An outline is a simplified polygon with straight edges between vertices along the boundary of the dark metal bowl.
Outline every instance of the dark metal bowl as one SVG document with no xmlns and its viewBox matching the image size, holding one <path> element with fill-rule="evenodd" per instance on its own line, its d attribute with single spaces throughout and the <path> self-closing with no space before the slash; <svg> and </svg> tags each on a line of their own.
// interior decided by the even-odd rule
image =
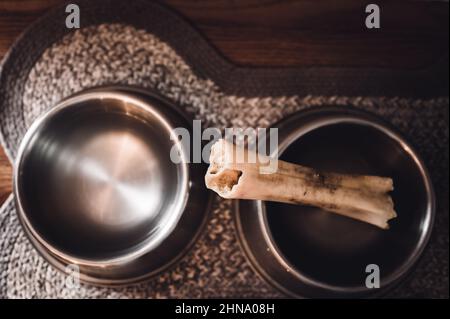
<svg viewBox="0 0 450 319">
<path fill-rule="evenodd" d="M 208 194 L 202 187 L 205 168 L 202 164 L 189 164 L 183 149 L 172 129 L 178 127 L 190 128 L 190 122 L 170 104 L 153 95 L 130 89 L 126 91 L 117 89 L 99 89 L 77 95 L 65 100 L 37 120 L 29 129 L 21 144 L 15 167 L 14 188 L 18 215 L 25 230 L 36 247 L 53 265 L 62 270 L 70 263 L 80 266 L 82 280 L 100 284 L 120 284 L 138 281 L 157 272 L 171 263 L 191 245 L 205 219 L 209 203 Z M 186 158 L 185 163 L 176 164 L 171 161 L 170 152 L 175 150 Z"/>
<path fill-rule="evenodd" d="M 238 201 L 236 221 L 240 239 L 252 265 L 267 281 L 287 294 L 296 297 L 365 297 L 383 294 L 401 280 L 411 269 L 422 253 L 429 239 L 434 219 L 435 201 L 433 189 L 428 172 L 418 154 L 405 139 L 392 128 L 372 115 L 352 109 L 331 107 L 299 112 L 274 126 L 279 128 L 280 159 L 320 169 L 346 173 L 388 176 L 393 178 L 395 189 L 392 194 L 398 218 L 390 222 L 390 230 L 382 230 L 370 225 L 311 207 L 256 201 Z M 381 282 L 380 289 L 370 289 L 366 287 L 366 267 L 369 263 L 379 265 Z"/>
</svg>

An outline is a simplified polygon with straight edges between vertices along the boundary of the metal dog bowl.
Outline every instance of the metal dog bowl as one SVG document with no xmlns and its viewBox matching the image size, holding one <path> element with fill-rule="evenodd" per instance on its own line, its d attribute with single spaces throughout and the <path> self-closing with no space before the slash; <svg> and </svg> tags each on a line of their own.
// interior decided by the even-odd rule
<svg viewBox="0 0 450 319">
<path fill-rule="evenodd" d="M 433 226 L 435 201 L 432 184 L 426 168 L 417 153 L 397 132 L 374 116 L 353 109 L 329 107 L 300 112 L 275 125 L 279 130 L 279 153 L 281 159 L 320 169 L 346 173 L 365 174 L 393 177 L 395 189 L 392 194 L 398 217 L 390 222 L 390 230 L 382 230 L 368 224 L 310 207 L 257 201 L 238 201 L 236 221 L 241 243 L 255 270 L 270 283 L 288 295 L 295 297 L 369 297 L 385 293 L 409 273 L 426 246 Z M 370 288 L 366 287 L 366 267 L 373 264 L 379 267 L 380 288 Z"/>
<path fill-rule="evenodd" d="M 172 130 L 178 127 L 190 128 L 190 122 L 174 107 L 155 96 L 141 91 L 98 89 L 66 99 L 37 120 L 31 127 L 22 141 L 15 166 L 14 189 L 18 214 L 24 228 L 36 248 L 56 267 L 64 271 L 69 264 L 76 264 L 80 269 L 82 281 L 100 284 L 124 284 L 143 280 L 171 264 L 189 248 L 203 224 L 208 208 L 208 194 L 203 188 L 204 164 L 188 164 L 185 151 Z M 186 161 L 179 164 L 172 162 L 170 156 L 171 152 L 178 152 Z"/>
</svg>

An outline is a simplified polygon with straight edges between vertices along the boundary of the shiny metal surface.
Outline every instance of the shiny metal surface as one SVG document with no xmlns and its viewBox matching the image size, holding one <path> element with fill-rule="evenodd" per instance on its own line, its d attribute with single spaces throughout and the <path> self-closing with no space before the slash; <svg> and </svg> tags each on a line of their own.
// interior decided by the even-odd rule
<svg viewBox="0 0 450 319">
<path fill-rule="evenodd" d="M 172 261 L 191 244 L 204 220 L 208 203 L 200 186 L 204 169 L 201 165 L 175 164 L 170 159 L 171 148 L 175 149 L 184 156 L 183 150 L 171 130 L 176 127 L 189 127 L 189 122 L 174 109 L 155 97 L 137 90 L 111 89 L 98 89 L 69 98 L 51 110 L 34 123 L 27 133 L 21 145 L 15 168 L 14 188 L 19 216 L 26 231 L 39 251 L 58 268 L 63 270 L 66 264 L 79 264 L 85 281 L 103 284 L 124 283 L 137 280 L 157 271 Z"/>
<path fill-rule="evenodd" d="M 427 171 L 420 157 L 401 135 L 374 116 L 357 110 L 330 107 L 300 112 L 276 124 L 279 129 L 280 155 L 281 159 L 320 169 L 348 173 L 388 176 L 393 177 L 395 189 L 392 194 L 398 217 L 390 223 L 392 229 L 385 231 L 358 221 L 328 213 L 317 208 L 277 203 L 266 203 L 259 201 L 238 201 L 236 221 L 241 243 L 254 268 L 270 283 L 288 295 L 296 297 L 365 297 L 383 294 L 401 281 L 415 264 L 426 246 L 433 226 L 435 205 L 433 188 Z M 369 289 L 365 286 L 366 268 L 370 263 L 380 266 L 381 278 L 381 289 Z"/>
</svg>

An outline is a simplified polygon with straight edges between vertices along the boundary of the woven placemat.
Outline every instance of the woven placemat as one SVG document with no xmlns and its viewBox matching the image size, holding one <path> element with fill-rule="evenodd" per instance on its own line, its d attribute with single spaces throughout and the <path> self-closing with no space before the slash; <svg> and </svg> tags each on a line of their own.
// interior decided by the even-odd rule
<svg viewBox="0 0 450 319">
<path fill-rule="evenodd" d="M 430 244 L 420 264 L 406 281 L 388 296 L 395 297 L 448 297 L 448 90 L 441 85 L 448 76 L 434 68 L 407 73 L 385 70 L 295 69 L 277 70 L 236 68 L 217 54 L 192 27 L 172 12 L 152 2 L 137 1 L 131 6 L 109 0 L 92 3 L 80 1 L 84 27 L 74 32 L 64 28 L 64 9 L 59 8 L 27 31 L 11 50 L 3 62 L 0 74 L 0 140 L 10 158 L 15 157 L 20 140 L 34 119 L 62 99 L 83 89 L 109 84 L 134 85 L 155 90 L 198 119 L 206 126 L 225 127 L 265 127 L 298 110 L 326 105 L 354 106 L 374 113 L 395 125 L 419 150 L 430 170 L 438 198 L 436 225 Z M 101 288 L 85 285 L 80 289 L 68 289 L 65 284 L 66 277 L 51 267 L 32 247 L 18 223 L 12 197 L 0 208 L 0 297 L 80 298 L 103 297 L 145 298 L 150 297 L 189 298 L 204 297 L 284 297 L 263 281 L 252 269 L 238 243 L 230 201 L 215 198 L 210 219 L 203 234 L 190 252 L 170 269 L 146 283 L 123 288 Z M 392 79 L 403 82 L 393 85 Z"/>
</svg>

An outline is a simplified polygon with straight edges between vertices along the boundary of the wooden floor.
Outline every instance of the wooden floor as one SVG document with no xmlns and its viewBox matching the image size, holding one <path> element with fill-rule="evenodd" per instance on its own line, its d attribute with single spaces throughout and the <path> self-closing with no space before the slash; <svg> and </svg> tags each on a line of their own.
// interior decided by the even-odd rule
<svg viewBox="0 0 450 319">
<path fill-rule="evenodd" d="M 313 65 L 336 66 L 410 68 L 420 68 L 431 64 L 448 52 L 449 26 L 449 3 L 428 1 L 380 1 L 381 13 L 381 29 L 369 30 L 364 27 L 366 1 L 354 0 L 323 0 L 319 1 L 303 0 L 287 0 L 283 1 L 267 0 L 166 0 L 167 4 L 174 8 L 194 24 L 224 56 L 238 65 L 257 66 L 309 66 Z M 10 46 L 20 33 L 35 20 L 63 0 L 1 0 L 0 5 L 0 58 L 4 56 Z M 0 204 L 7 197 L 11 190 L 11 167 L 2 150 L 0 150 Z"/>
</svg>

